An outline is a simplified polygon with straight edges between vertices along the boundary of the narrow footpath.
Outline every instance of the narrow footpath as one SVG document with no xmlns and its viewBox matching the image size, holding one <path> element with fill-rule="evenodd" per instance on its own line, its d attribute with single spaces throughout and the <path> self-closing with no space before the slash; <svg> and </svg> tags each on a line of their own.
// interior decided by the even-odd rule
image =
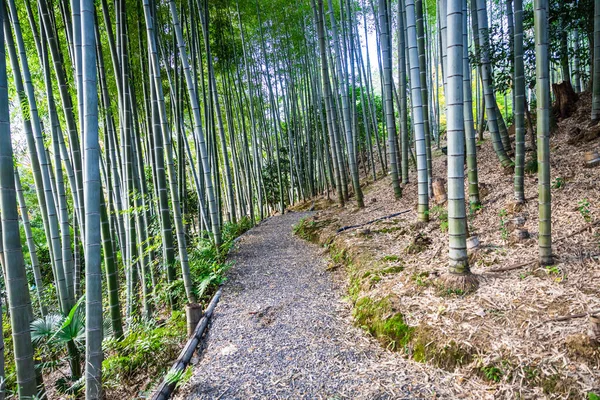
<svg viewBox="0 0 600 400">
<path fill-rule="evenodd" d="M 442 382 L 429 378 L 423 365 L 406 360 L 399 355 L 381 348 L 378 343 L 352 324 L 349 305 L 345 302 L 342 279 L 327 271 L 322 249 L 293 236 L 292 226 L 308 213 L 290 213 L 268 219 L 242 236 L 231 256 L 234 265 L 229 272 L 221 300 L 217 307 L 191 378 L 179 391 L 178 399 L 418 399 L 453 398 L 450 380 Z"/>
</svg>

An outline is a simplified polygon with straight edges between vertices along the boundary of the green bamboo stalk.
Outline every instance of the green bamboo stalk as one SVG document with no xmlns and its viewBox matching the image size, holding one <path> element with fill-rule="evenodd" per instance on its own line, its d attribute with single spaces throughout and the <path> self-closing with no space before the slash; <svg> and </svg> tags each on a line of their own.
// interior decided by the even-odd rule
<svg viewBox="0 0 600 400">
<path fill-rule="evenodd" d="M 551 202 L 550 179 L 550 148 L 549 144 L 550 124 L 550 84 L 548 19 L 549 11 L 548 0 L 534 0 L 534 19 L 536 54 L 536 88 L 537 110 L 537 130 L 538 150 L 537 154 L 538 170 L 539 233 L 538 243 L 539 247 L 539 260 L 541 265 L 553 265 L 551 231 Z"/>
<path fill-rule="evenodd" d="M 325 41 L 323 9 L 323 0 L 318 0 L 318 7 L 315 3 L 315 0 L 312 0 L 312 5 L 315 22 L 318 34 L 321 59 L 321 79 L 323 87 L 323 95 L 325 102 L 326 113 L 328 129 L 330 140 L 332 158 L 335 175 L 336 190 L 340 206 L 344 206 L 345 200 L 343 194 L 340 165 L 338 159 L 341 155 L 338 154 L 338 147 L 335 142 L 339 143 L 336 138 L 337 134 L 337 130 L 334 123 L 333 114 L 334 113 L 331 98 L 331 90 Z"/>
<path fill-rule="evenodd" d="M 189 303 L 195 303 L 196 299 L 193 289 L 193 283 L 190 273 L 188 256 L 177 185 L 177 179 L 174 164 L 170 129 L 168 125 L 167 116 L 162 86 L 160 68 L 157 51 L 154 24 L 150 11 L 150 5 L 148 0 L 143 1 L 149 48 L 149 55 L 152 62 L 152 73 L 156 94 L 158 98 L 161 128 L 167 164 L 172 207 L 178 243 L 179 254 L 186 294 Z M 171 10 L 172 16 L 176 17 L 176 10 L 174 10 L 174 4 L 171 4 Z M 175 23 L 177 18 L 173 18 L 174 26 L 177 31 L 181 27 Z M 215 244 L 218 239 L 215 236 Z"/>
<path fill-rule="evenodd" d="M 398 170 L 398 154 L 396 134 L 396 127 L 394 113 L 392 86 L 393 82 L 392 73 L 390 24 L 388 23 L 387 6 L 385 0 L 379 0 L 378 7 L 379 13 L 380 39 L 383 69 L 384 87 L 384 101 L 385 107 L 386 125 L 388 133 L 389 162 L 393 188 L 395 197 L 398 198 L 402 197 L 402 191 L 400 184 Z"/>
<path fill-rule="evenodd" d="M 339 83 L 339 89 L 342 105 L 343 126 L 346 137 L 346 142 L 348 157 L 348 161 L 354 192 L 357 202 L 359 208 L 364 207 L 363 197 L 359 179 L 359 173 L 356 160 L 356 153 L 352 128 L 350 110 L 348 95 L 348 90 L 347 77 L 345 65 L 345 59 L 343 65 L 339 39 L 337 29 L 337 23 L 333 11 L 333 7 L 332 0 L 328 0 L 329 8 L 329 15 L 332 29 L 333 39 L 336 55 L 335 59 L 337 66 L 338 73 L 340 74 Z M 396 172 L 396 182 L 397 180 L 397 170 Z"/>
<path fill-rule="evenodd" d="M 514 36 L 514 73 L 515 77 L 514 92 L 515 143 L 515 164 L 514 187 L 514 197 L 517 202 L 521 203 L 525 202 L 524 189 L 525 140 L 525 87 L 524 72 L 523 49 L 523 0 L 514 0 L 514 13 L 515 25 Z"/>
<path fill-rule="evenodd" d="M 592 104 L 591 119 L 594 121 L 600 120 L 600 0 L 594 0 L 594 15 L 593 54 L 593 64 L 592 95 L 593 93 Z"/>
<path fill-rule="evenodd" d="M 446 41 L 447 45 L 446 72 L 446 81 L 448 156 L 448 222 L 449 244 L 449 267 L 448 274 L 444 277 L 445 285 L 451 288 L 467 291 L 473 290 L 477 284 L 476 278 L 470 273 L 466 244 L 467 224 L 466 217 L 464 183 L 464 149 L 465 143 L 463 90 L 464 92 L 463 72 L 464 50 L 463 24 L 467 22 L 462 13 L 466 10 L 466 0 L 447 0 L 447 22 Z"/>
<path fill-rule="evenodd" d="M 474 124 L 472 101 L 471 69 L 469 64 L 468 39 L 468 27 L 467 4 L 465 0 L 463 6 L 462 12 L 463 32 L 463 40 L 462 44 L 463 50 L 463 63 L 462 67 L 463 75 L 464 124 L 467 156 L 468 183 L 469 203 L 472 207 L 480 204 L 478 182 L 478 178 L 476 146 L 476 136 Z"/>
<path fill-rule="evenodd" d="M 429 220 L 429 205 L 426 152 L 425 135 L 423 124 L 423 115 L 420 82 L 420 70 L 418 56 L 415 15 L 415 7 L 414 0 L 406 0 L 406 11 L 407 33 L 408 49 L 410 69 L 410 79 L 414 134 L 417 162 L 418 186 L 418 220 L 426 222 Z"/>
<path fill-rule="evenodd" d="M 29 311 L 31 305 L 23 255 L 21 246 L 14 175 L 14 166 L 10 124 L 8 91 L 6 69 L 6 57 L 4 43 L 4 30 L 0 28 L 0 209 L 2 229 L 2 241 L 4 252 L 5 280 L 8 296 L 16 370 L 18 394 L 20 398 L 34 397 L 37 393 L 36 376 L 34 369 L 33 350 L 29 326 L 31 318 Z M 5 3 L 0 0 L 0 24 L 5 25 Z M 4 357 L 2 357 L 2 370 L 4 370 Z"/>
<path fill-rule="evenodd" d="M 28 247 L 30 258 L 32 271 L 34 276 L 35 287 L 40 307 L 40 313 L 43 318 L 47 313 L 47 308 L 43 301 L 44 290 L 44 286 L 35 244 L 34 240 L 27 207 L 22 187 L 19 173 L 17 168 L 15 167 L 14 171 L 15 181 L 15 186 L 20 213 L 25 233 L 26 242 Z"/>
<path fill-rule="evenodd" d="M 406 33 L 404 9 L 405 9 L 403 0 L 398 0 L 398 25 L 398 61 L 399 95 L 400 101 L 399 110 L 400 116 L 401 156 L 401 171 L 402 181 L 405 185 L 409 183 L 409 134 L 407 108 L 407 93 L 406 42 Z"/>
<path fill-rule="evenodd" d="M 492 145 L 497 156 L 503 167 L 507 167 L 511 165 L 511 161 L 507 154 L 500 136 L 500 131 L 498 123 L 498 118 L 496 110 L 497 106 L 493 86 L 493 80 L 489 56 L 489 35 L 487 13 L 485 0 L 470 0 L 477 2 L 477 16 L 479 32 L 479 52 L 481 64 L 481 71 L 486 110 L 489 130 L 492 138 Z"/>
</svg>

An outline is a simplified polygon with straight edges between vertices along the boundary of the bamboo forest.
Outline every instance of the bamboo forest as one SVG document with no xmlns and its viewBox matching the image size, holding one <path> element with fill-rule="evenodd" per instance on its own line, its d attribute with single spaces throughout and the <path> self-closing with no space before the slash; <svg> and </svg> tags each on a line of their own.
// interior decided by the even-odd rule
<svg viewBox="0 0 600 400">
<path fill-rule="evenodd" d="M 600 399 L 600 0 L 0 0 L 0 322 L 0 399 Z"/>
</svg>

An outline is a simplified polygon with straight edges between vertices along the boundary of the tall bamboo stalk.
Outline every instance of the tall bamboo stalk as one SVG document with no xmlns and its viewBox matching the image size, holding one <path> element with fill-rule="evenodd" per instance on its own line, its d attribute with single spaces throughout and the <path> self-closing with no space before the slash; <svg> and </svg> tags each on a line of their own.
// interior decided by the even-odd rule
<svg viewBox="0 0 600 400">
<path fill-rule="evenodd" d="M 539 260 L 541 265 L 549 265 L 553 264 L 551 232 L 551 202 L 550 179 L 550 148 L 549 144 L 550 124 L 550 84 L 548 19 L 549 11 L 548 0 L 534 0 L 534 14 L 536 57 L 536 75 L 537 125 L 538 153 L 537 151 L 538 171 L 539 231 Z"/>
</svg>

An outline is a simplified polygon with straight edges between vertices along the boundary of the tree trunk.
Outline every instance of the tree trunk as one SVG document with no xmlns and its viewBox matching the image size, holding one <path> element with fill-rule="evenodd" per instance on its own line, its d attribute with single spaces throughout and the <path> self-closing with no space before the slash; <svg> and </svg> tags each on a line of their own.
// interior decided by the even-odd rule
<svg viewBox="0 0 600 400">
<path fill-rule="evenodd" d="M 489 58 L 489 35 L 486 6 L 485 0 L 470 0 L 477 1 L 478 9 L 479 45 L 479 50 L 481 65 L 481 71 L 488 125 L 490 133 L 492 137 L 492 144 L 495 152 L 502 165 L 506 167 L 512 163 L 508 156 L 501 140 L 496 110 L 497 106 L 494 92 L 490 61 Z"/>
</svg>

